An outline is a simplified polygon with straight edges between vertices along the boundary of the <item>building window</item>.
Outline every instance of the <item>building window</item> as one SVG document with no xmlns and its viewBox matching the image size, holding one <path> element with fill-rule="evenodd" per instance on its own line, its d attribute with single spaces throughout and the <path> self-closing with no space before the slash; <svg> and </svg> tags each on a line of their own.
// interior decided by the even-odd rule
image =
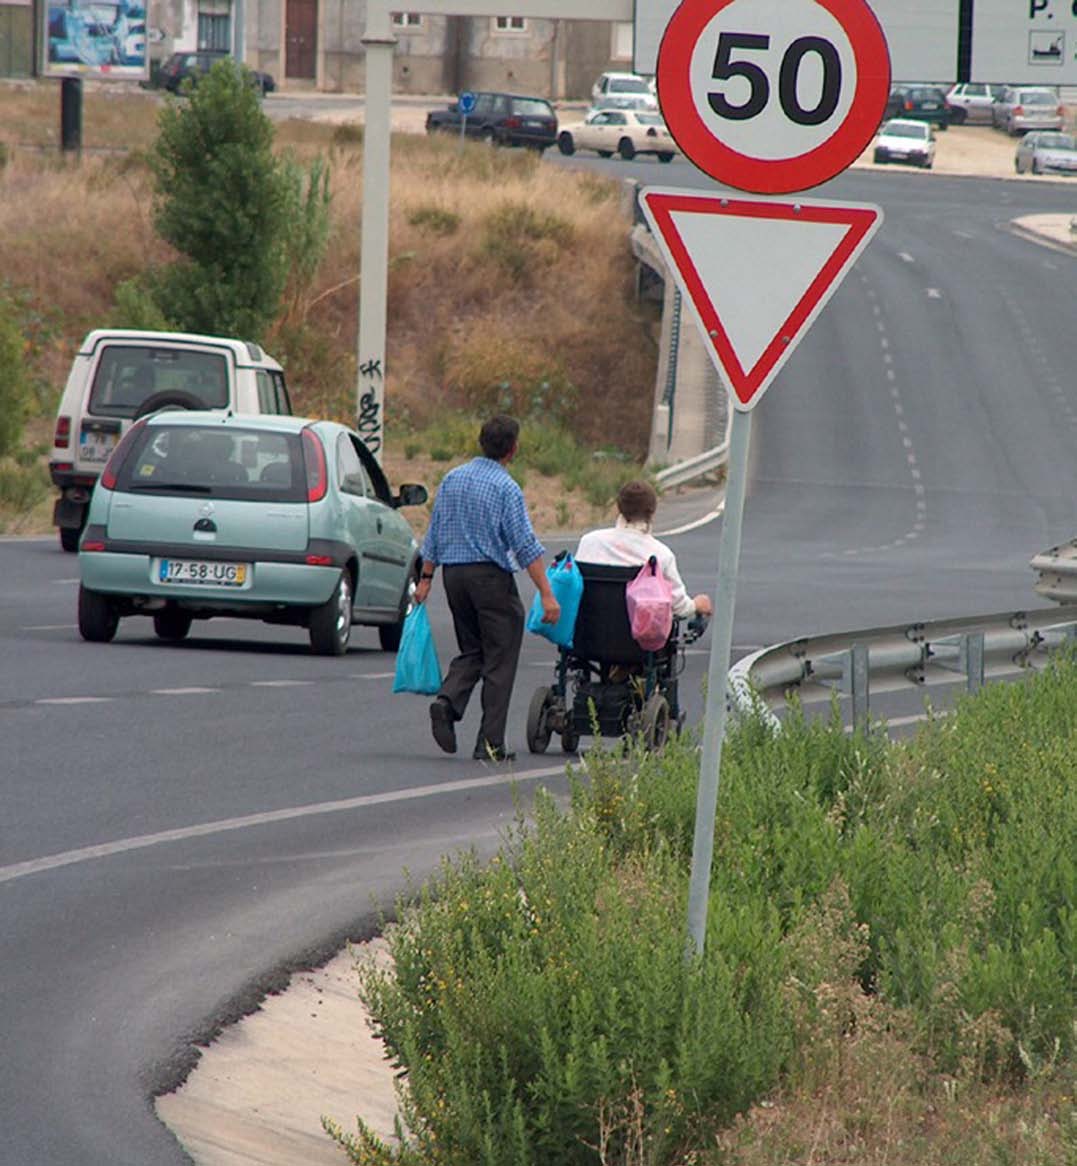
<svg viewBox="0 0 1077 1166">
<path fill-rule="evenodd" d="M 198 13 L 198 27 L 197 31 L 198 47 L 202 49 L 228 51 L 231 47 L 231 21 L 228 15 L 205 10 L 204 6 Z"/>
<path fill-rule="evenodd" d="M 423 18 L 421 13 L 409 12 L 394 12 L 392 15 L 392 22 L 394 27 L 409 28 L 414 28 L 421 27 Z"/>
<path fill-rule="evenodd" d="M 631 60 L 633 56 L 634 42 L 634 28 L 632 22 L 614 22 L 611 27 L 611 59 L 616 60 Z"/>
<path fill-rule="evenodd" d="M 524 33 L 527 31 L 526 22 L 526 18 L 515 16 L 498 16 L 494 18 L 494 31 L 500 33 Z"/>
</svg>

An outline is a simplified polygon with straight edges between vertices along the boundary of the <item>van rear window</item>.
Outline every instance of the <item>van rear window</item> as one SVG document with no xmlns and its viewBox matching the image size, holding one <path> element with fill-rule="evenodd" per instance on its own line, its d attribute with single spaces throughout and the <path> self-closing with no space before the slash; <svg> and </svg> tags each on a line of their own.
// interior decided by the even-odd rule
<svg viewBox="0 0 1077 1166">
<path fill-rule="evenodd" d="M 151 425 L 146 426 L 123 464 L 116 487 L 123 492 L 275 502 L 304 502 L 307 497 L 306 477 L 301 441 L 299 435 L 220 426 Z"/>
<path fill-rule="evenodd" d="M 142 345 L 125 345 L 109 344 L 102 351 L 95 374 L 90 396 L 89 411 L 95 415 L 130 419 L 150 399 L 165 394 L 175 397 L 175 402 L 189 408 L 223 409 L 229 405 L 228 373 L 225 355 L 219 353 Z"/>
</svg>

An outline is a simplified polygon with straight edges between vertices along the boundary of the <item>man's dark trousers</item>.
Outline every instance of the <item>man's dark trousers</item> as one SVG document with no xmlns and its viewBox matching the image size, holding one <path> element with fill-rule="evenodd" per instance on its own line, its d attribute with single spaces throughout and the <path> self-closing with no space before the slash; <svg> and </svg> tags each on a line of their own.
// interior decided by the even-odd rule
<svg viewBox="0 0 1077 1166">
<path fill-rule="evenodd" d="M 479 747 L 503 747 L 509 707 L 524 631 L 524 609 L 512 574 L 489 562 L 471 563 L 443 567 L 443 582 L 453 620 L 459 653 L 452 661 L 438 695 L 448 700 L 456 721 L 462 718 L 472 691 L 481 678 L 482 719 L 478 741 Z"/>
</svg>

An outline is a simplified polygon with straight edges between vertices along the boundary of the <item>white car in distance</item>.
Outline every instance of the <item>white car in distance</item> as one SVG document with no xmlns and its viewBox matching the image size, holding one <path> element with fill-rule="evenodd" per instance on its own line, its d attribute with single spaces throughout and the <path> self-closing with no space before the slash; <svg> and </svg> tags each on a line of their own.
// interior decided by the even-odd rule
<svg viewBox="0 0 1077 1166">
<path fill-rule="evenodd" d="M 925 169 L 931 169 L 934 163 L 936 147 L 934 133 L 931 124 L 910 119 L 892 119 L 882 125 L 875 140 L 873 157 L 876 164 L 900 162 L 918 166 Z"/>
<path fill-rule="evenodd" d="M 592 87 L 591 96 L 593 105 L 598 108 L 630 108 L 654 110 L 658 108 L 657 98 L 651 85 L 645 78 L 633 73 L 606 72 L 599 77 Z"/>
<path fill-rule="evenodd" d="M 678 149 L 661 115 L 657 112 L 642 110 L 594 109 L 580 122 L 563 127 L 559 133 L 557 143 L 562 154 L 570 155 L 581 149 L 596 151 L 601 157 L 608 158 L 615 153 L 627 161 L 640 154 L 653 154 L 660 162 L 669 163 Z"/>
</svg>

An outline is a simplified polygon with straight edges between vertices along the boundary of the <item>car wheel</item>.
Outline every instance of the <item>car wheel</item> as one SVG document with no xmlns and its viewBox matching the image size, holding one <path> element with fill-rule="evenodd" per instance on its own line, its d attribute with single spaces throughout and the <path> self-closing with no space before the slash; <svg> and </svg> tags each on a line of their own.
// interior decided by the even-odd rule
<svg viewBox="0 0 1077 1166">
<path fill-rule="evenodd" d="M 1042 174 L 1042 170 L 1038 162 L 1034 158 L 1031 164 L 1031 171 L 1034 175 L 1038 175 Z"/>
<path fill-rule="evenodd" d="M 153 620 L 155 633 L 159 639 L 169 641 L 180 641 L 188 635 L 192 624 L 192 614 L 181 609 L 167 607 L 154 613 Z"/>
<path fill-rule="evenodd" d="M 578 749 L 580 739 L 580 735 L 574 729 L 570 729 L 561 734 L 562 751 L 566 753 L 576 753 Z"/>
<path fill-rule="evenodd" d="M 672 153 L 666 152 L 660 152 L 657 156 L 660 163 L 670 163 L 674 156 Z"/>
<path fill-rule="evenodd" d="M 61 546 L 64 552 L 77 552 L 78 550 L 81 533 L 81 528 L 70 528 L 62 527 L 59 532 Z"/>
<path fill-rule="evenodd" d="M 551 690 L 548 686 L 536 689 L 530 701 L 526 726 L 526 738 L 529 750 L 533 753 L 540 754 L 546 752 L 551 736 L 551 728 L 548 721 L 547 711 Z"/>
<path fill-rule="evenodd" d="M 397 621 L 391 624 L 379 625 L 378 630 L 379 642 L 382 649 L 388 652 L 395 652 L 399 649 L 406 617 L 411 608 L 412 602 L 412 588 L 416 575 L 415 564 L 408 574 L 407 581 L 399 606 L 399 612 Z"/>
<path fill-rule="evenodd" d="M 185 391 L 168 390 L 153 394 L 142 403 L 134 414 L 134 419 L 139 419 L 149 414 L 165 408 L 175 408 L 187 410 L 197 410 L 206 408 L 205 402 L 195 395 Z"/>
<path fill-rule="evenodd" d="M 560 151 L 562 155 L 569 156 L 575 152 L 575 146 L 571 134 L 564 132 L 559 135 L 557 143 Z"/>
<path fill-rule="evenodd" d="M 626 161 L 630 161 L 635 157 L 636 151 L 634 146 L 630 139 L 626 138 L 622 138 L 618 145 L 618 153 L 621 158 Z"/>
<path fill-rule="evenodd" d="M 338 656 L 345 654 L 350 640 L 352 615 L 352 587 L 350 573 L 346 570 L 342 570 L 336 586 L 328 601 L 310 612 L 308 627 L 311 646 L 314 654 Z"/>
<path fill-rule="evenodd" d="M 110 642 L 114 637 L 118 628 L 119 616 L 115 602 L 106 595 L 86 589 L 80 584 L 78 596 L 78 625 L 81 636 L 89 642 Z"/>
<path fill-rule="evenodd" d="M 965 124 L 968 119 L 968 113 L 966 109 L 958 107 L 953 109 L 951 116 L 951 120 L 952 124 L 959 125 Z"/>
<path fill-rule="evenodd" d="M 486 127 L 481 131 L 480 140 L 489 145 L 495 144 L 495 137 L 493 127 Z"/>
<path fill-rule="evenodd" d="M 879 151 L 875 151 L 873 157 L 874 163 L 881 165 L 886 164 L 887 158 L 885 154 Z"/>
</svg>

